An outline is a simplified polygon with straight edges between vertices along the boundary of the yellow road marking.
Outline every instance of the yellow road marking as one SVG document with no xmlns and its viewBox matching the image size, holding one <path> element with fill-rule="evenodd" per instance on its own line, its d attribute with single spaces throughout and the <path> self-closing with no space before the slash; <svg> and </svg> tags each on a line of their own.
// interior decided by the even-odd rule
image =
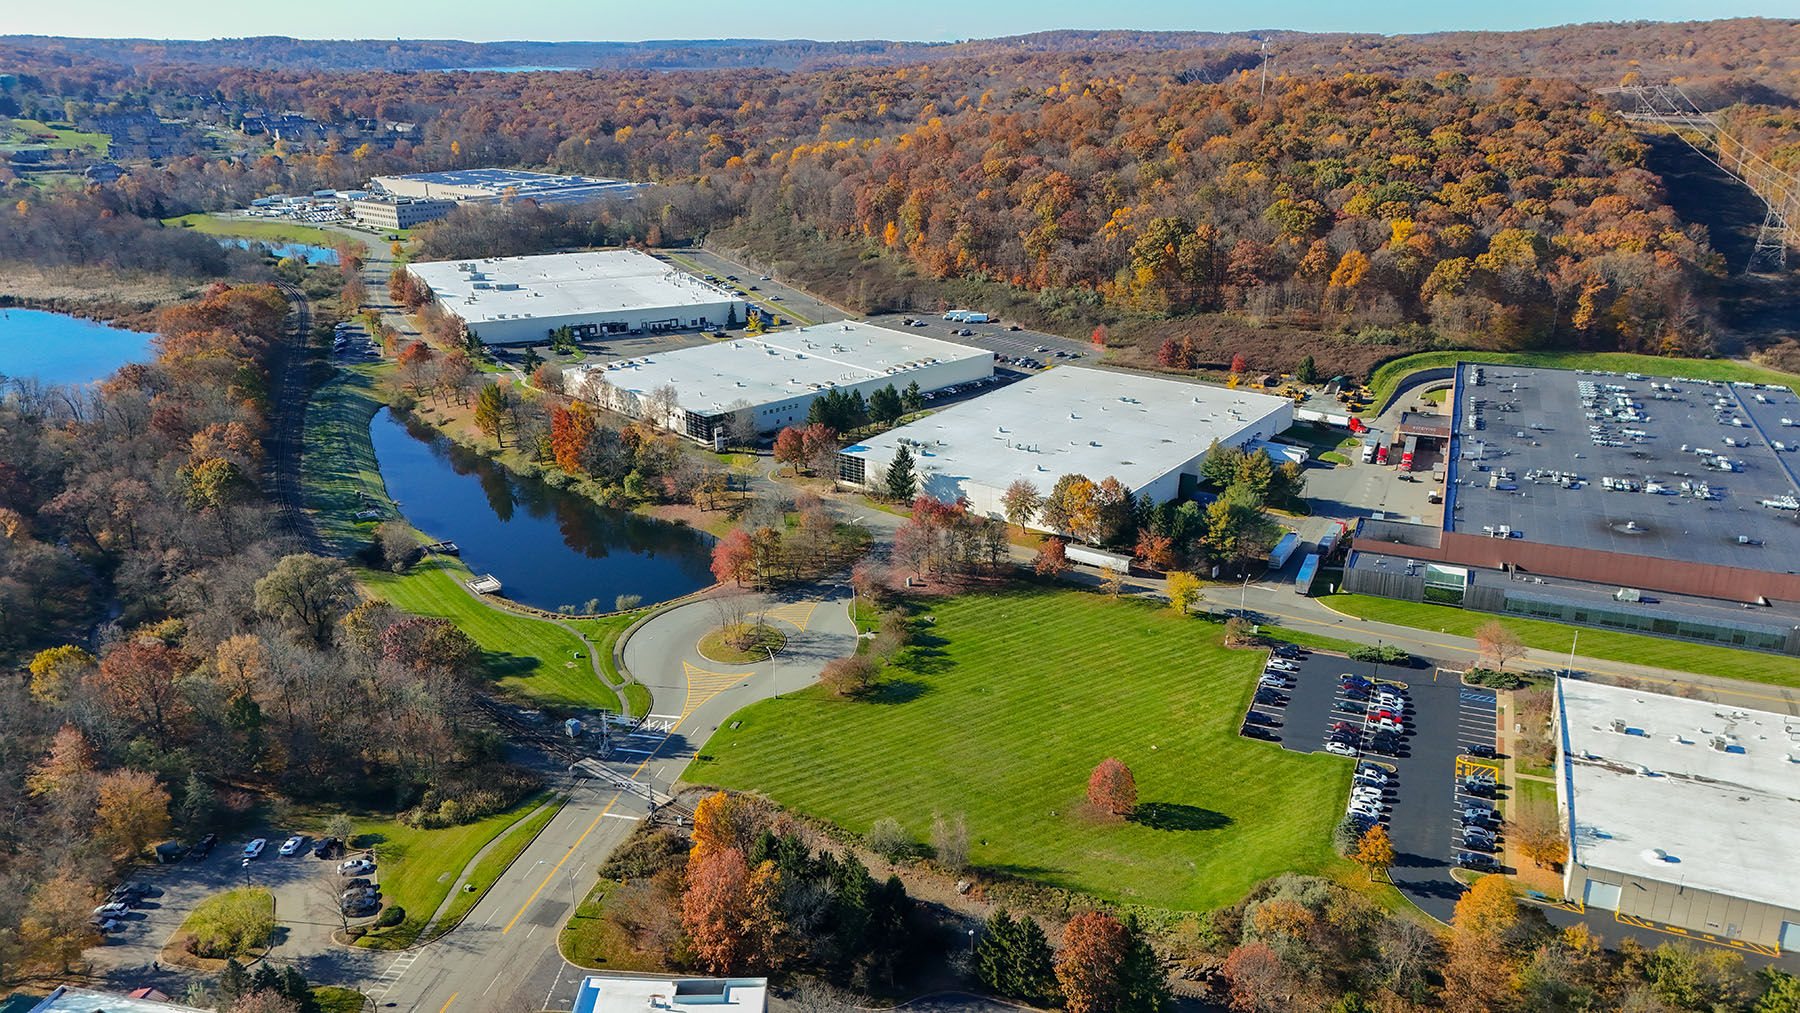
<svg viewBox="0 0 1800 1013">
<path fill-rule="evenodd" d="M 1780 955 L 1779 948 L 1746 941 L 1719 937 L 1707 932 L 1658 923 L 1636 916 L 1615 912 L 1615 921 L 1639 928 L 1727 947 L 1754 952 L 1764 956 L 1775 957 Z"/>
<path fill-rule="evenodd" d="M 1795 702 L 1789 697 L 1760 694 L 1719 687 L 1715 685 L 1664 679 L 1648 676 L 1616 671 L 1592 665 L 1584 665 L 1582 669 L 1595 673 L 1672 686 L 1697 685 L 1706 690 L 1720 694 L 1775 701 L 1789 705 Z M 1255 610 L 1259 613 L 1320 627 L 1321 629 L 1342 631 L 1352 629 L 1342 623 L 1328 623 L 1302 616 L 1296 616 L 1274 611 Z M 1416 643 L 1480 659 L 1481 651 L 1417 638 Z M 1346 613 L 1332 612 L 1352 620 L 1362 618 Z M 1382 624 L 1405 630 L 1414 629 L 1392 623 Z M 1538 648 L 1546 653 L 1556 653 Z"/>
<path fill-rule="evenodd" d="M 437 1013 L 444 1013 L 460 994 L 459 992 L 457 993 L 453 993 L 440 1009 Z"/>
<path fill-rule="evenodd" d="M 766 618 L 774 618 L 788 623 L 803 632 L 807 629 L 808 623 L 819 602 L 813 601 L 792 603 L 767 610 L 762 613 Z"/>
<path fill-rule="evenodd" d="M 680 718 L 684 720 L 698 708 L 718 694 L 749 677 L 751 673 L 721 673 L 698 668 L 684 661 L 683 665 L 687 684 L 683 708 Z"/>
</svg>

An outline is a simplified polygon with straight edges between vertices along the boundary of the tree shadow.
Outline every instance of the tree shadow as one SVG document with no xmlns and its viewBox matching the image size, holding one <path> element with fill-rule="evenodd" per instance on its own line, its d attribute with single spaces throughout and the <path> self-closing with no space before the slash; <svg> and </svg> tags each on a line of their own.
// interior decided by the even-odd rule
<svg viewBox="0 0 1800 1013">
<path fill-rule="evenodd" d="M 867 702 L 882 704 L 902 704 L 914 701 L 932 691 L 930 686 L 922 682 L 901 679 L 885 681 L 872 688 L 865 698 Z"/>
<path fill-rule="evenodd" d="M 501 651 L 482 651 L 482 669 L 495 681 L 511 677 L 522 677 L 530 674 L 532 670 L 540 664 L 540 659 Z"/>
<path fill-rule="evenodd" d="M 1198 831 L 1222 829 L 1233 824 L 1234 820 L 1227 815 L 1208 809 L 1184 804 L 1151 802 L 1139 804 L 1128 820 L 1151 829 L 1173 831 Z"/>
</svg>

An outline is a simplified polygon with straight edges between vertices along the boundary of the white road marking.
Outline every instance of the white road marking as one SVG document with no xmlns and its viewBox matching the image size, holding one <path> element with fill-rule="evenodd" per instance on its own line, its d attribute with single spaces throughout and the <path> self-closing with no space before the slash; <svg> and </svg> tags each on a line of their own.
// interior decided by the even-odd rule
<svg viewBox="0 0 1800 1013">
<path fill-rule="evenodd" d="M 634 821 L 639 821 L 642 817 L 636 815 L 632 815 L 621 813 L 607 812 L 602 814 L 604 817 L 622 819 Z"/>
</svg>

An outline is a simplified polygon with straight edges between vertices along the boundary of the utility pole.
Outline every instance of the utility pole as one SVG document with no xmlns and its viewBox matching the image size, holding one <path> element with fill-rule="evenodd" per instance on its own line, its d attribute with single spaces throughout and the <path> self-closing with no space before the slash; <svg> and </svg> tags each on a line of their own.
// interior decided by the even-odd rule
<svg viewBox="0 0 1800 1013">
<path fill-rule="evenodd" d="M 1260 65 L 1261 81 L 1259 89 L 1259 102 L 1266 101 L 1266 96 L 1268 76 L 1269 47 L 1266 40 L 1261 43 L 1261 58 Z"/>
</svg>

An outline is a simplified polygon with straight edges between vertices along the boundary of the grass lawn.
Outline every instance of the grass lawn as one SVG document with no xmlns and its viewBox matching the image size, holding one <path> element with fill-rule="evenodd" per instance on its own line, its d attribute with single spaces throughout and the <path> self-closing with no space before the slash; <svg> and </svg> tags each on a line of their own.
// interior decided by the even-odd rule
<svg viewBox="0 0 1800 1013">
<path fill-rule="evenodd" d="M 1530 809 L 1546 808 L 1554 812 L 1556 805 L 1556 793 L 1554 784 L 1546 781 L 1515 779 L 1510 791 L 1510 806 L 1509 815 L 1516 819 L 1523 810 Z"/>
<path fill-rule="evenodd" d="M 1626 353 L 1540 352 L 1507 353 L 1468 351 L 1433 351 L 1404 356 L 1382 364 L 1373 372 L 1369 385 L 1372 396 L 1371 409 L 1382 406 L 1405 376 L 1422 369 L 1450 366 L 1461 360 L 1571 369 L 1598 369 L 1625 372 L 1635 371 L 1658 376 L 1680 376 L 1694 379 L 1792 384 L 1799 378 L 1793 375 L 1723 359 L 1698 359 L 1639 355 Z"/>
<path fill-rule="evenodd" d="M 589 647 L 574 634 L 550 622 L 487 606 L 460 586 L 471 574 L 458 560 L 432 556 L 401 576 L 385 571 L 359 570 L 358 577 L 368 592 L 412 614 L 449 619 L 482 648 L 486 667 L 500 689 L 540 703 L 579 708 L 620 709 L 618 696 L 595 676 L 588 659 Z M 610 664 L 610 645 L 600 649 L 603 665 Z"/>
<path fill-rule="evenodd" d="M 509 811 L 457 827 L 429 830 L 410 827 L 393 820 L 357 820 L 357 848 L 376 848 L 379 882 L 385 903 L 404 908 L 406 916 L 402 924 L 373 932 L 359 940 L 358 945 L 380 949 L 401 949 L 411 944 L 445 899 L 459 874 L 487 843 L 537 809 L 546 799 L 540 793 Z"/>
<path fill-rule="evenodd" d="M 453 897 L 433 930 L 434 937 L 453 929 L 560 810 L 566 799 L 559 796 L 549 804 L 544 805 L 516 825 L 485 855 L 478 861 L 466 883 L 475 889 L 463 889 Z"/>
<path fill-rule="evenodd" d="M 312 989 L 312 996 L 320 1013 L 361 1013 L 368 999 L 362 993 L 353 989 L 336 986 L 320 986 Z"/>
<path fill-rule="evenodd" d="M 224 237 L 245 238 L 280 243 L 298 243 L 333 248 L 340 244 L 359 246 L 358 241 L 338 233 L 285 221 L 245 219 L 224 219 L 201 213 L 162 220 L 165 226 L 179 228 L 191 228 L 197 231 Z"/>
<path fill-rule="evenodd" d="M 608 894 L 622 887 L 609 879 L 597 883 L 560 931 L 559 948 L 564 958 L 581 967 L 612 971 L 652 972 L 665 969 L 654 958 L 635 949 L 619 930 L 603 917 Z"/>
<path fill-rule="evenodd" d="M 306 410 L 301 476 L 304 501 L 324 541 L 336 553 L 347 556 L 368 542 L 376 523 L 354 520 L 355 513 L 374 506 L 389 517 L 398 515 L 382 481 L 369 435 L 370 420 L 383 405 L 377 387 L 386 368 L 362 366 L 340 369 L 316 391 Z"/>
<path fill-rule="evenodd" d="M 1029 586 L 1005 592 L 921 602 L 920 639 L 885 671 L 882 687 L 868 701 L 842 701 L 819 687 L 758 703 L 734 715 L 742 726 L 717 732 L 684 776 L 690 781 L 766 791 L 773 799 L 861 833 L 882 817 L 894 817 L 919 840 L 926 836 L 933 811 L 967 814 L 973 863 L 991 871 L 1149 907 L 1197 910 L 1232 902 L 1259 880 L 1286 871 L 1336 875 L 1346 867 L 1329 846 L 1348 786 L 1350 762 L 1327 754 L 1295 754 L 1236 734 L 1264 654 L 1222 648 L 1219 626 L 1144 603 L 1082 592 Z M 1119 823 L 1087 813 L 1084 792 L 1091 769 L 1112 755 L 1134 770 L 1140 803 L 1154 807 L 1155 818 Z"/>
<path fill-rule="evenodd" d="M 1554 652 L 1567 652 L 1574 643 L 1578 656 L 1790 687 L 1800 687 L 1800 659 L 1614 631 L 1463 610 L 1455 607 L 1399 601 L 1363 595 L 1339 594 L 1323 599 L 1331 608 L 1353 616 L 1425 630 L 1437 630 L 1461 637 L 1474 637 L 1479 628 L 1498 618 L 1530 648 Z"/>
<path fill-rule="evenodd" d="M 235 888 L 212 894 L 198 904 L 165 943 L 161 960 L 209 971 L 215 971 L 224 966 L 226 958 L 265 953 L 278 930 L 273 894 L 265 888 Z M 197 936 L 213 936 L 227 952 L 217 957 L 200 957 L 188 951 L 188 943 Z"/>
<path fill-rule="evenodd" d="M 770 625 L 762 624 L 740 633 L 742 626 L 716 629 L 702 637 L 696 649 L 704 659 L 724 664 L 742 664 L 765 659 L 772 653 L 780 653 L 785 647 L 787 637 Z M 733 636 L 728 641 L 728 633 Z"/>
<path fill-rule="evenodd" d="M 0 148 L 10 149 L 43 145 L 54 148 L 86 149 L 103 158 L 107 155 L 111 141 L 110 134 L 81 131 L 67 125 L 54 126 L 38 120 L 10 119 L 0 131 Z"/>
</svg>

